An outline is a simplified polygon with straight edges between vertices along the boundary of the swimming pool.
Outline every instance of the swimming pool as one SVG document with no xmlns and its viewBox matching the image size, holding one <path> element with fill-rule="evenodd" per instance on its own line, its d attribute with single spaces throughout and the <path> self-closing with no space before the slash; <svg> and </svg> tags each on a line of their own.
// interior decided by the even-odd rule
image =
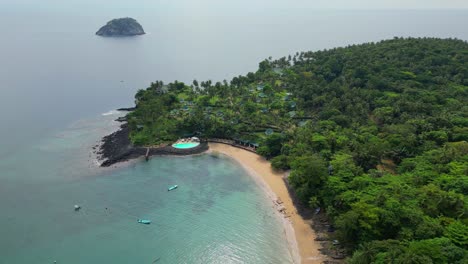
<svg viewBox="0 0 468 264">
<path fill-rule="evenodd" d="M 172 145 L 172 147 L 180 149 L 187 149 L 195 147 L 199 145 L 201 143 L 197 142 L 190 142 L 186 143 L 177 143 Z"/>
</svg>

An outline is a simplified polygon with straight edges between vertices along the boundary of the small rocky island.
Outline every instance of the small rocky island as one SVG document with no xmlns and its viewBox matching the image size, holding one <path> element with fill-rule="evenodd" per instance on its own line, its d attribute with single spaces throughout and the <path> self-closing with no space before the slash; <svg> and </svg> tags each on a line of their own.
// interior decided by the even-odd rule
<svg viewBox="0 0 468 264">
<path fill-rule="evenodd" d="M 142 35 L 145 34 L 143 28 L 135 19 L 131 18 L 117 18 L 119 19 L 114 19 L 110 21 L 96 32 L 96 35 L 107 37 L 130 36 Z"/>
</svg>

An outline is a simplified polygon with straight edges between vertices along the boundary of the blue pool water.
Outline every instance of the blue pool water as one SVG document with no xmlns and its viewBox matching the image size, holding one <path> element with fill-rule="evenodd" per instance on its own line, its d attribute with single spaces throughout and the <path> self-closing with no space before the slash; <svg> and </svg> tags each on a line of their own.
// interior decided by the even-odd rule
<svg viewBox="0 0 468 264">
<path fill-rule="evenodd" d="M 191 142 L 187 143 L 178 143 L 171 145 L 175 148 L 182 149 L 187 149 L 195 147 L 199 145 L 201 143 L 195 142 Z"/>
</svg>

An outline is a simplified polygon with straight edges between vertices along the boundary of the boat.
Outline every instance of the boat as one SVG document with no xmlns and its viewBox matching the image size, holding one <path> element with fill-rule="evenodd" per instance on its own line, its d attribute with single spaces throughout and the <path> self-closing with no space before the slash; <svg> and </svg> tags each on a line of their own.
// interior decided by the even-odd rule
<svg viewBox="0 0 468 264">
<path fill-rule="evenodd" d="M 178 188 L 178 185 L 173 185 L 169 187 L 168 190 L 169 191 L 171 191 Z"/>
<path fill-rule="evenodd" d="M 137 222 L 143 224 L 150 224 L 151 222 L 151 220 L 138 219 Z"/>
<path fill-rule="evenodd" d="M 75 211 L 79 211 L 81 208 L 82 207 L 78 205 L 74 205 L 74 209 Z"/>
</svg>

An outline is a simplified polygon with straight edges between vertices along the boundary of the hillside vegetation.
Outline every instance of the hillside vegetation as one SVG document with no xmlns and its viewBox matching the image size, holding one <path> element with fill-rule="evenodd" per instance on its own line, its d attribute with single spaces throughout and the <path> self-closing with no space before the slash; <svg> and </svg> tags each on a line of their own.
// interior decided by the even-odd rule
<svg viewBox="0 0 468 264">
<path fill-rule="evenodd" d="M 176 82 L 165 85 L 159 81 L 136 94 L 136 110 L 128 115 L 132 141 L 138 145 L 153 145 L 172 141 L 181 136 L 196 135 L 203 137 L 233 138 L 259 145 L 258 153 L 271 159 L 274 168 L 291 169 L 289 181 L 299 199 L 305 204 L 313 208 L 319 207 L 326 212 L 336 228 L 336 238 L 350 250 L 350 263 L 468 263 L 468 225 L 466 205 L 468 186 L 468 42 L 450 39 L 395 39 L 315 52 L 303 52 L 274 61 L 270 59 L 261 62 L 257 72 L 233 78 L 230 82 L 194 81 L 192 85 Z"/>
</svg>

